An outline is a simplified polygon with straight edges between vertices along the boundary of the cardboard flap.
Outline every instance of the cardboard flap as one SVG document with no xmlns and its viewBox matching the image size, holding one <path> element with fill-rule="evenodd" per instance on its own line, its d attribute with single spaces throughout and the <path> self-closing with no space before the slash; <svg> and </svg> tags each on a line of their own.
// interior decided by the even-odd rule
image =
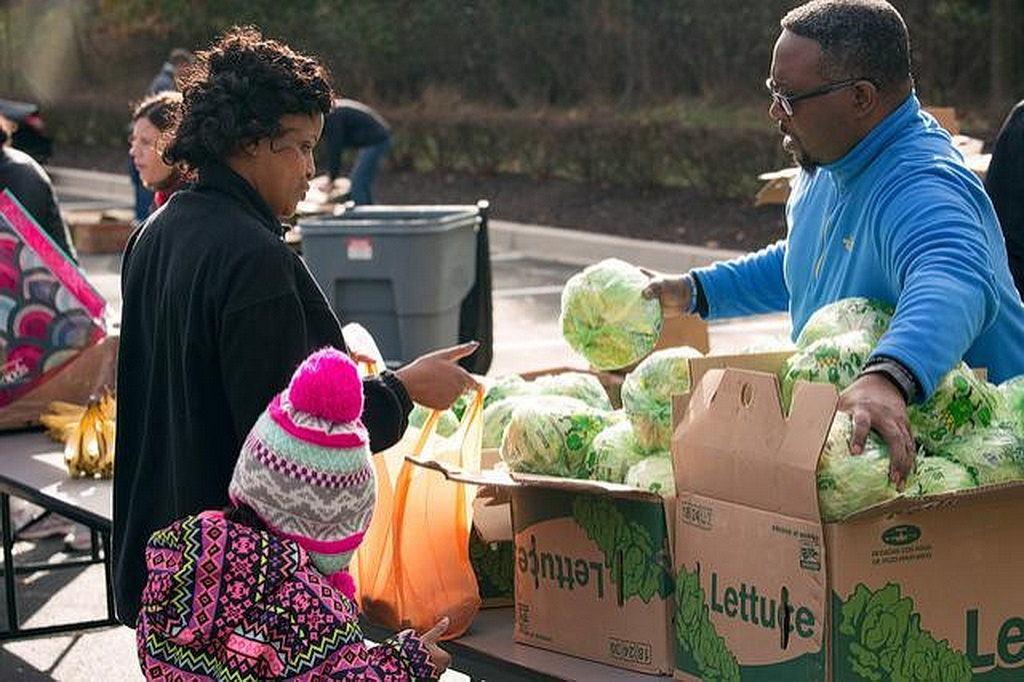
<svg viewBox="0 0 1024 682">
<path fill-rule="evenodd" d="M 630 486 L 596 480 L 572 479 L 541 475 L 510 472 L 503 468 L 493 468 L 476 471 L 467 470 L 451 464 L 430 459 L 407 455 L 405 459 L 415 465 L 442 473 L 448 480 L 484 486 L 493 486 L 499 488 L 521 488 L 525 487 L 604 494 L 628 499 L 661 500 L 662 496 L 657 493 L 637 489 Z"/>
<path fill-rule="evenodd" d="M 786 419 L 782 411 L 777 378 L 773 374 L 737 369 L 711 369 L 705 373 L 690 396 L 688 409 L 673 437 L 673 453 L 678 490 L 816 522 L 820 521 L 815 473 L 818 459 L 828 433 L 838 400 L 836 389 L 829 385 L 800 382 L 795 388 L 790 419 Z"/>
</svg>

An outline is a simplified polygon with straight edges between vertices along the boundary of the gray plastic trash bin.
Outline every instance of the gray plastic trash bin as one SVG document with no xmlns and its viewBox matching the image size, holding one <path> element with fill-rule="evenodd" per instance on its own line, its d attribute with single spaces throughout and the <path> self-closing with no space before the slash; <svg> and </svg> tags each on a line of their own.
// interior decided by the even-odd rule
<svg viewBox="0 0 1024 682">
<path fill-rule="evenodd" d="M 350 208 L 336 216 L 300 220 L 303 257 L 342 322 L 359 322 L 371 332 L 389 366 L 405 363 L 428 351 L 458 343 L 460 306 L 475 281 L 476 235 L 482 218 L 478 206 L 362 206 Z"/>
</svg>

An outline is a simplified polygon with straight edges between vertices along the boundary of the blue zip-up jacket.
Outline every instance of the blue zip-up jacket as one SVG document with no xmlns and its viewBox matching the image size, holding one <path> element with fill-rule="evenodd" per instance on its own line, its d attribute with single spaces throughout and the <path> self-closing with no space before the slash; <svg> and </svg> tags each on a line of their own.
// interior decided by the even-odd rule
<svg viewBox="0 0 1024 682">
<path fill-rule="evenodd" d="M 788 237 L 753 254 L 694 271 L 708 303 L 707 318 L 720 318 L 789 310 L 795 339 L 813 311 L 839 299 L 858 295 L 895 304 L 896 314 L 874 353 L 899 360 L 919 381 L 925 399 L 961 358 L 973 367 L 985 367 L 995 383 L 1024 373 L 1024 308 L 1009 271 L 1006 248 L 994 209 L 980 181 L 965 165 L 948 135 L 911 95 L 840 160 L 799 174 L 786 206 Z"/>
</svg>

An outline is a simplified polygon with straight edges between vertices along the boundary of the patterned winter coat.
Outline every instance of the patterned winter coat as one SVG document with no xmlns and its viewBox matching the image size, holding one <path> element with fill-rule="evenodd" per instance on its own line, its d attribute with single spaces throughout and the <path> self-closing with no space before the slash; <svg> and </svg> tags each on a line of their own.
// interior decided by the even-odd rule
<svg viewBox="0 0 1024 682">
<path fill-rule="evenodd" d="M 412 631 L 406 631 L 374 648 L 367 648 L 357 621 L 357 605 L 327 583 L 298 544 L 226 519 L 222 512 L 206 512 L 183 519 L 153 534 L 146 550 L 147 577 L 137 629 L 137 643 L 143 672 L 148 680 L 222 680 L 230 682 L 266 679 L 400 681 L 430 679 L 437 676 L 425 646 Z"/>
</svg>

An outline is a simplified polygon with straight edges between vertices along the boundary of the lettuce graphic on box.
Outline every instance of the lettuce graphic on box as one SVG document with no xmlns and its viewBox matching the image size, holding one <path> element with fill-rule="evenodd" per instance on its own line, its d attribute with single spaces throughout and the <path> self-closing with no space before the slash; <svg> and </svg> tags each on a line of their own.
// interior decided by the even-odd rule
<svg viewBox="0 0 1024 682">
<path fill-rule="evenodd" d="M 684 566 L 676 577 L 676 609 L 675 625 L 677 641 L 682 650 L 691 657 L 696 669 L 687 672 L 696 672 L 705 681 L 737 682 L 741 679 L 739 666 L 735 657 L 715 628 L 711 621 L 704 591 L 700 584 L 699 573 L 687 571 Z"/>
<path fill-rule="evenodd" d="M 972 676 L 971 666 L 966 656 L 952 648 L 946 640 L 937 641 L 928 631 L 922 629 L 920 615 L 914 611 L 913 599 L 901 597 L 899 584 L 890 583 L 874 592 L 861 583 L 840 607 L 836 655 L 840 672 L 835 679 L 890 680 L 894 682 L 921 682 L 930 681 L 955 682 L 970 680 Z"/>
<path fill-rule="evenodd" d="M 622 577 L 622 599 L 636 596 L 646 603 L 656 595 L 666 599 L 671 593 L 672 583 L 668 557 L 664 548 L 655 545 L 649 532 L 640 524 L 625 517 L 610 499 L 586 495 L 576 497 L 573 502 L 573 516 L 578 524 L 603 553 L 613 584 L 619 584 L 620 565 Z"/>
</svg>

